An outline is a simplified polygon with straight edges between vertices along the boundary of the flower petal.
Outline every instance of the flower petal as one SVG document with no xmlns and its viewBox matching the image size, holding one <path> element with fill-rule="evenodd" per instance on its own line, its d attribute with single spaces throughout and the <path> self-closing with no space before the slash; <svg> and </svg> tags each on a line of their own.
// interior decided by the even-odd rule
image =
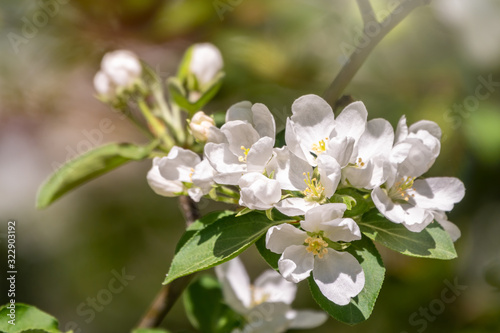
<svg viewBox="0 0 500 333">
<path fill-rule="evenodd" d="M 339 305 L 346 305 L 350 303 L 351 298 L 359 294 L 363 288 L 365 283 L 365 276 L 361 266 L 354 256 L 347 252 L 338 252 L 330 248 L 328 252 L 322 259 L 315 258 L 314 262 L 313 277 L 323 295 L 331 301 Z"/>
<path fill-rule="evenodd" d="M 240 205 L 251 209 L 262 210 L 266 210 L 272 208 L 281 198 L 281 189 L 278 181 L 265 177 L 262 173 L 252 172 L 246 174 L 241 177 L 238 184 L 241 190 L 240 193 L 241 194 L 239 202 Z"/>
<path fill-rule="evenodd" d="M 324 312 L 320 311 L 308 310 L 291 310 L 286 313 L 287 318 L 291 321 L 289 325 L 289 329 L 311 329 L 319 326 L 325 323 L 329 316 Z"/>
<path fill-rule="evenodd" d="M 266 234 L 266 247 L 271 251 L 277 253 L 283 253 L 287 247 L 294 245 L 302 245 L 307 237 L 307 233 L 289 224 L 285 223 L 269 228 Z"/>
<path fill-rule="evenodd" d="M 304 160 L 291 153 L 287 146 L 282 147 L 284 148 L 275 148 L 273 151 L 273 156 L 266 166 L 266 173 L 269 175 L 274 173 L 274 178 L 280 183 L 282 190 L 303 191 L 307 187 L 304 180 L 304 173 L 312 173 L 313 171 L 312 167 Z"/>
<path fill-rule="evenodd" d="M 363 134 L 360 138 L 358 144 L 358 155 L 364 162 L 370 159 L 374 156 L 380 155 L 389 156 L 394 142 L 394 131 L 390 123 L 384 119 L 379 118 L 368 121 L 365 132 Z"/>
<path fill-rule="evenodd" d="M 284 279 L 279 273 L 273 270 L 267 270 L 257 278 L 254 283 L 254 300 L 261 300 L 265 299 L 266 302 L 281 302 L 290 305 L 296 297 L 297 285 Z"/>
<path fill-rule="evenodd" d="M 253 114 L 253 123 L 254 127 L 261 137 L 265 137 L 265 136 L 269 137 L 273 139 L 273 144 L 274 146 L 275 132 L 275 121 L 273 116 L 265 104 L 257 103 L 252 106 L 251 110 Z"/>
<path fill-rule="evenodd" d="M 398 122 L 398 124 L 396 130 L 394 143 L 396 144 L 404 140 L 405 140 L 408 135 L 408 128 L 406 119 L 405 115 L 403 115 Z"/>
<path fill-rule="evenodd" d="M 324 232 L 324 235 L 329 239 L 333 241 L 342 241 L 349 242 L 361 239 L 361 232 L 359 227 L 353 219 L 349 218 L 339 218 L 321 223 L 321 228 Z"/>
<path fill-rule="evenodd" d="M 433 211 L 434 218 L 443 228 L 450 236 L 454 243 L 457 240 L 461 237 L 461 232 L 459 228 L 453 223 L 449 221 L 445 213 L 439 211 L 435 211 L 434 213 Z"/>
<path fill-rule="evenodd" d="M 251 305 L 251 289 L 249 277 L 240 259 L 236 257 L 234 259 L 215 267 L 215 271 L 218 279 L 221 283 L 224 298 L 227 304 L 239 313 L 243 314 L 247 312 Z"/>
<path fill-rule="evenodd" d="M 256 143 L 252 145 L 248 153 L 247 158 L 247 172 L 263 172 L 265 167 L 272 155 L 273 151 L 274 139 L 267 137 L 261 137 Z"/>
<path fill-rule="evenodd" d="M 229 149 L 229 145 L 224 143 L 220 144 L 208 143 L 205 146 L 204 153 L 206 158 L 217 173 L 214 177 L 214 180 L 218 183 L 222 184 L 237 185 L 240 178 L 246 171 L 246 164 L 239 161 L 237 156 L 232 153 Z"/>
<path fill-rule="evenodd" d="M 192 182 L 191 176 L 196 165 L 200 163 L 201 161 L 200 157 L 195 153 L 193 151 L 174 146 L 166 157 L 163 157 L 160 161 L 158 165 L 161 174 L 165 179 L 169 180 L 185 182 Z"/>
<path fill-rule="evenodd" d="M 324 194 L 328 199 L 334 194 L 341 179 L 341 170 L 340 166 L 336 160 L 332 157 L 328 155 L 322 154 L 317 158 L 318 168 L 320 176 L 320 181 L 324 189 Z"/>
<path fill-rule="evenodd" d="M 453 208 L 454 204 L 460 202 L 463 198 L 465 194 L 465 188 L 463 183 L 459 179 L 451 177 L 434 177 L 436 178 L 419 179 L 415 181 L 413 185 L 414 191 L 408 191 L 408 194 L 414 195 L 412 198 L 417 206 L 423 208 L 445 211 L 449 211 Z"/>
<path fill-rule="evenodd" d="M 340 203 L 328 203 L 313 208 L 307 211 L 305 215 L 305 220 L 301 222 L 301 227 L 305 230 L 311 232 L 318 232 L 323 229 L 321 229 L 321 223 L 341 218 L 347 208 L 346 204 Z"/>
<path fill-rule="evenodd" d="M 226 118 L 225 123 L 236 120 L 246 121 L 250 124 L 253 124 L 253 115 L 251 110 L 252 106 L 252 103 L 248 101 L 243 101 L 232 105 L 227 111 L 226 114 Z"/>
<path fill-rule="evenodd" d="M 429 133 L 437 139 L 440 140 L 442 135 L 442 132 L 438 124 L 432 121 L 426 120 L 422 120 L 412 124 L 409 128 L 409 132 L 412 133 L 416 133 L 421 130 L 427 131 Z"/>
<path fill-rule="evenodd" d="M 224 124 L 221 128 L 222 133 L 226 136 L 229 146 L 230 151 L 237 156 L 245 157 L 244 150 L 242 149 L 249 149 L 255 143 L 260 139 L 260 136 L 250 123 L 238 120 L 236 120 Z"/>
<path fill-rule="evenodd" d="M 179 181 L 174 181 L 165 179 L 160 173 L 158 165 L 160 162 L 160 158 L 156 156 L 153 160 L 153 164 L 152 168 L 148 171 L 147 176 L 147 181 L 149 185 L 156 194 L 167 197 L 172 197 L 177 195 L 176 193 L 184 192 L 184 185 Z"/>
<path fill-rule="evenodd" d="M 308 201 L 303 198 L 294 197 L 292 198 L 287 198 L 279 202 L 275 207 L 282 213 L 288 216 L 294 216 L 303 215 L 309 210 L 315 207 L 319 206 L 319 203 L 312 201 Z"/>
<path fill-rule="evenodd" d="M 367 119 L 367 111 L 365 105 L 361 101 L 357 101 L 350 104 L 343 109 L 336 119 L 335 124 L 335 131 L 337 137 L 350 137 L 357 141 L 361 136 L 365 130 Z"/>
<path fill-rule="evenodd" d="M 314 255 L 306 250 L 306 247 L 303 245 L 293 245 L 286 248 L 278 262 L 279 271 L 286 280 L 296 283 L 301 281 L 307 278 L 310 274 L 313 269 L 314 263 Z"/>
<path fill-rule="evenodd" d="M 373 189 L 371 194 L 371 198 L 379 212 L 383 214 L 386 218 L 395 223 L 400 223 L 404 222 L 405 213 L 401 205 L 393 202 L 384 190 L 379 187 Z"/>
<path fill-rule="evenodd" d="M 355 139 L 351 137 L 336 137 L 329 140 L 327 146 L 326 153 L 336 159 L 338 163 L 341 167 L 345 167 L 350 161 L 352 157 L 354 150 Z"/>
</svg>

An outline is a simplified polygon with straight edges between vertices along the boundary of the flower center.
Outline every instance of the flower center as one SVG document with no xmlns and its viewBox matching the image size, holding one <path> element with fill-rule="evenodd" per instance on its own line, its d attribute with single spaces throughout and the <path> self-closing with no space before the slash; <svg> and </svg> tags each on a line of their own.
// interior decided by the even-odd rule
<svg viewBox="0 0 500 333">
<path fill-rule="evenodd" d="M 414 184 L 415 177 L 402 177 L 400 181 L 396 182 L 389 191 L 388 194 L 392 199 L 396 201 L 401 200 L 408 201 L 410 197 L 414 197 L 414 194 L 409 195 L 407 192 L 409 190 L 415 190 L 413 187 L 413 182 Z"/>
<path fill-rule="evenodd" d="M 262 291 L 262 289 L 258 288 L 253 285 L 250 286 L 251 292 L 251 307 L 253 307 L 261 304 L 267 301 L 271 296 L 270 294 Z"/>
<path fill-rule="evenodd" d="M 311 149 L 316 155 L 317 156 L 325 152 L 326 150 L 326 145 L 329 138 L 325 138 L 324 140 L 321 140 L 317 143 L 315 143 L 313 144 Z"/>
<path fill-rule="evenodd" d="M 365 166 L 365 164 L 362 159 L 363 158 L 359 157 L 354 166 L 357 168 L 361 168 Z"/>
<path fill-rule="evenodd" d="M 307 188 L 302 192 L 306 198 L 306 200 L 319 202 L 324 201 L 325 197 L 323 193 L 325 189 L 322 185 L 317 179 L 316 177 L 312 178 L 311 177 L 310 172 L 305 173 L 305 171 L 303 174 L 306 178 L 305 177 L 304 181 L 307 186 Z"/>
<path fill-rule="evenodd" d="M 309 236 L 304 242 L 308 245 L 306 249 L 309 253 L 313 253 L 313 255 L 318 256 L 318 258 L 322 259 L 324 255 L 328 253 L 328 243 L 320 236 Z"/>
<path fill-rule="evenodd" d="M 238 159 L 241 162 L 247 162 L 247 156 L 249 152 L 250 148 L 246 148 L 243 146 L 242 146 L 239 148 L 243 151 L 244 155 L 243 156 L 239 156 Z"/>
<path fill-rule="evenodd" d="M 192 177 L 195 170 L 196 169 L 192 168 L 190 169 L 189 178 L 190 179 L 192 183 L 193 181 Z"/>
</svg>

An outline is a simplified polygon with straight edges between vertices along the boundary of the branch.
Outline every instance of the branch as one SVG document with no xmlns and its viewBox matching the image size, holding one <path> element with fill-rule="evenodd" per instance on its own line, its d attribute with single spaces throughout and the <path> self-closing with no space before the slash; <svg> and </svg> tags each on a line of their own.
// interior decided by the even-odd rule
<svg viewBox="0 0 500 333">
<path fill-rule="evenodd" d="M 375 13 L 371 4 L 370 0 L 357 0 L 357 2 L 364 24 L 365 29 L 366 27 L 370 22 L 374 22 L 378 23 Z"/>
<path fill-rule="evenodd" d="M 180 278 L 167 285 L 162 286 L 155 299 L 138 325 L 137 328 L 153 328 L 159 326 L 176 301 L 181 295 L 184 290 L 189 284 L 194 275 L 192 274 Z M 186 226 L 189 227 L 193 222 L 199 218 L 199 211 L 195 202 L 189 197 L 185 196 L 181 196 L 179 200 L 182 211 L 186 221 Z"/>
<path fill-rule="evenodd" d="M 380 41 L 396 26 L 412 12 L 417 7 L 428 4 L 431 0 L 406 0 L 393 10 L 394 11 L 380 23 L 372 20 L 367 22 L 371 24 L 366 26 L 365 15 L 363 18 L 365 22 L 365 26 L 363 32 L 363 36 L 369 41 L 361 46 L 357 46 L 334 80 L 325 92 L 324 99 L 332 105 L 334 105 L 359 69 L 365 61 L 371 52 Z M 369 4 L 369 0 L 356 0 L 362 12 Z"/>
</svg>

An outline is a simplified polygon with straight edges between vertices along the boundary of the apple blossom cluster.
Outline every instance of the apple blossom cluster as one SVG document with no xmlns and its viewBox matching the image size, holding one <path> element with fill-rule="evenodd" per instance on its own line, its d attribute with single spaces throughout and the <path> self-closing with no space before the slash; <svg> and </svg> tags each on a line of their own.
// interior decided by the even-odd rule
<svg viewBox="0 0 500 333">
<path fill-rule="evenodd" d="M 237 103 L 228 109 L 225 124 L 219 129 L 203 113 L 197 113 L 191 123 L 191 131 L 198 140 L 206 140 L 202 159 L 192 151 L 175 146 L 166 157 L 155 159 L 147 177 L 150 185 L 156 193 L 166 196 L 188 195 L 197 202 L 204 194 L 217 199 L 218 189 L 233 190 L 240 206 L 245 207 L 244 211 L 255 210 L 269 211 L 275 208 L 282 213 L 295 219 L 300 225 L 286 223 L 272 227 L 267 231 L 266 246 L 271 251 L 282 255 L 278 262 L 280 274 L 290 282 L 300 282 L 311 275 L 325 297 L 339 305 L 345 305 L 363 289 L 366 277 L 360 265 L 351 253 L 343 251 L 349 243 L 361 239 L 361 233 L 356 221 L 356 216 L 344 217 L 344 213 L 352 204 L 347 196 L 338 194 L 337 190 L 352 188 L 364 194 L 364 198 L 391 222 L 404 225 L 411 232 L 419 232 L 436 219 L 455 241 L 460 235 L 458 228 L 447 220 L 446 213 L 463 198 L 465 190 L 461 180 L 447 177 L 425 178 L 421 177 L 433 164 L 439 154 L 441 131 L 436 123 L 422 120 L 408 127 L 404 115 L 400 120 L 395 131 L 389 122 L 383 119 L 367 120 L 367 110 L 362 102 L 355 102 L 349 105 L 335 118 L 332 108 L 318 95 L 304 95 L 292 104 L 292 115 L 287 120 L 285 134 L 286 145 L 275 148 L 275 121 L 269 109 L 264 104 L 245 102 Z"/>
</svg>

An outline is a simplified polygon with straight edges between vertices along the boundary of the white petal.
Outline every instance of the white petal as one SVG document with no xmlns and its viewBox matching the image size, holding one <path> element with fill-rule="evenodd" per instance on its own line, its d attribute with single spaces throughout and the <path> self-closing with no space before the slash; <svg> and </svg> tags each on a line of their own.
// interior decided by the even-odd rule
<svg viewBox="0 0 500 333">
<path fill-rule="evenodd" d="M 206 158 L 210 164 L 217 172 L 213 179 L 218 183 L 223 184 L 236 185 L 241 177 L 246 171 L 246 164 L 239 161 L 237 156 L 230 151 L 228 144 L 223 144 L 207 143 L 205 146 L 204 153 Z"/>
<path fill-rule="evenodd" d="M 321 223 L 337 219 L 342 217 L 347 207 L 344 203 L 328 203 L 313 208 L 307 211 L 305 215 L 305 220 L 301 222 L 301 227 L 305 230 L 311 232 L 317 232 L 321 231 Z"/>
<path fill-rule="evenodd" d="M 308 235 L 305 232 L 289 224 L 286 223 L 271 227 L 266 234 L 266 247 L 271 251 L 277 253 L 283 253 L 288 246 L 295 245 L 299 245 L 303 244 Z"/>
<path fill-rule="evenodd" d="M 358 147 L 358 156 L 364 160 L 367 160 L 376 155 L 389 155 L 393 146 L 394 138 L 394 131 L 391 125 L 387 120 L 379 118 L 368 121 L 365 131 L 359 140 Z"/>
<path fill-rule="evenodd" d="M 242 101 L 231 106 L 228 110 L 226 114 L 226 123 L 235 120 L 239 120 L 248 122 L 249 124 L 253 124 L 253 115 L 251 110 L 252 106 L 252 103 L 248 101 Z"/>
<path fill-rule="evenodd" d="M 449 221 L 445 213 L 443 212 L 437 212 L 437 211 L 433 213 L 434 217 L 434 218 L 443 228 L 449 234 L 451 238 L 454 242 L 460 238 L 461 236 L 461 232 L 459 228 L 453 223 Z"/>
<path fill-rule="evenodd" d="M 313 269 L 314 263 L 314 255 L 306 250 L 306 247 L 303 245 L 293 245 L 286 248 L 278 262 L 279 271 L 286 280 L 296 283 L 301 281 L 307 278 L 310 274 Z"/>
<path fill-rule="evenodd" d="M 361 136 L 365 130 L 367 119 L 367 111 L 365 105 L 361 101 L 357 101 L 348 105 L 344 109 L 339 115 L 336 120 L 335 125 L 335 131 L 337 137 L 350 137 L 357 141 Z"/>
<path fill-rule="evenodd" d="M 330 138 L 335 125 L 335 121 L 333 111 L 327 102 L 320 97 L 315 95 L 306 95 L 296 99 L 292 105 L 292 120 L 295 133 L 298 136 L 298 140 L 302 149 L 306 155 L 312 150 L 313 144 L 317 144 L 322 140 L 327 140 Z"/>
<path fill-rule="evenodd" d="M 274 173 L 274 178 L 280 183 L 282 190 L 303 191 L 307 187 L 304 180 L 305 178 L 304 173 L 312 173 L 313 171 L 312 167 L 304 160 L 299 158 L 294 154 L 290 152 L 287 146 L 282 147 L 284 148 L 275 148 L 273 151 L 273 156 L 266 167 L 267 175 Z"/>
<path fill-rule="evenodd" d="M 173 181 L 165 179 L 160 173 L 158 165 L 160 161 L 160 157 L 155 157 L 153 160 L 153 164 L 152 168 L 148 172 L 147 177 L 147 181 L 149 185 L 153 190 L 157 194 L 162 196 L 171 197 L 175 196 L 179 193 L 184 191 L 184 185 L 179 181 Z"/>
<path fill-rule="evenodd" d="M 216 171 L 210 164 L 208 160 L 205 159 L 199 163 L 194 169 L 192 176 L 192 181 L 194 186 L 200 188 L 203 194 L 207 194 L 211 189 L 214 183 L 213 179 Z"/>
<path fill-rule="evenodd" d="M 234 259 L 215 267 L 215 271 L 220 282 L 221 282 L 224 298 L 228 305 L 239 313 L 244 314 L 251 305 L 251 289 L 249 277 L 240 259 L 235 257 Z"/>
<path fill-rule="evenodd" d="M 465 188 L 463 183 L 459 179 L 451 177 L 437 177 L 435 178 L 419 179 L 414 182 L 414 191 L 408 191 L 408 193 L 414 195 L 413 199 L 418 207 L 445 211 L 449 211 L 453 208 L 454 204 L 460 202 L 463 198 L 465 194 Z"/>
<path fill-rule="evenodd" d="M 442 135 L 442 132 L 438 124 L 432 121 L 426 120 L 422 120 L 412 124 L 409 128 L 409 132 L 412 133 L 416 133 L 421 130 L 424 130 L 428 132 L 437 139 L 440 140 Z"/>
<path fill-rule="evenodd" d="M 264 302 L 252 308 L 245 316 L 248 322 L 241 333 L 276 333 L 285 332 L 289 324 L 289 319 L 285 316 L 290 309 L 288 304 L 277 302 L 274 303 Z M 233 330 L 232 333 L 240 333 L 240 331 Z"/>
<path fill-rule="evenodd" d="M 353 219 L 349 218 L 339 218 L 330 221 L 326 221 L 321 224 L 321 228 L 324 232 L 324 235 L 329 239 L 333 241 L 342 241 L 349 242 L 361 239 L 361 233 L 359 227 Z"/>
<path fill-rule="evenodd" d="M 102 71 L 98 71 L 94 77 L 93 81 L 96 92 L 106 98 L 113 98 L 116 93 L 116 87 L 115 87 L 113 82 L 111 82 L 110 78 L 103 72 Z"/>
<path fill-rule="evenodd" d="M 296 132 L 295 133 L 294 122 L 289 118 L 287 118 L 285 134 L 285 141 L 288 148 L 291 152 L 301 159 L 307 161 L 310 165 L 315 166 L 316 162 L 314 156 L 310 154 L 309 149 L 303 150 L 298 136 Z"/>
<path fill-rule="evenodd" d="M 336 159 L 338 163 L 341 167 L 345 167 L 350 161 L 352 157 L 354 150 L 355 139 L 351 137 L 336 137 L 329 140 L 327 146 L 326 153 Z"/>
<path fill-rule="evenodd" d="M 229 148 L 232 153 L 237 156 L 245 157 L 243 148 L 248 149 L 261 138 L 251 124 L 239 120 L 235 120 L 224 124 L 221 128 L 222 133 L 226 136 L 229 144 Z"/>
<path fill-rule="evenodd" d="M 389 197 L 385 191 L 379 187 L 373 189 L 371 194 L 371 198 L 379 212 L 383 214 L 389 220 L 396 223 L 400 223 L 404 222 L 405 214 L 403 209 L 400 204 L 394 203 Z"/>
<path fill-rule="evenodd" d="M 260 173 L 251 172 L 246 174 L 241 177 L 238 184 L 241 190 L 240 193 L 241 194 L 239 204 L 246 207 L 250 208 L 250 209 L 265 210 L 272 208 L 281 198 L 281 189 L 278 181 L 266 177 Z"/>
<path fill-rule="evenodd" d="M 331 301 L 339 305 L 346 305 L 350 303 L 351 298 L 359 294 L 363 288 L 365 283 L 365 276 L 362 267 L 354 257 L 349 252 L 338 252 L 330 248 L 328 252 L 322 259 L 315 258 L 314 262 L 313 277 L 323 295 Z"/>
<path fill-rule="evenodd" d="M 396 144 L 404 140 L 405 140 L 408 135 L 408 128 L 406 118 L 404 114 L 400 119 L 397 126 L 395 135 L 395 139 L 394 143 Z"/>
<path fill-rule="evenodd" d="M 257 278 L 254 283 L 254 300 L 260 300 L 265 299 L 266 302 L 281 302 L 287 304 L 291 304 L 295 298 L 295 296 L 297 289 L 297 285 L 284 279 L 279 273 L 273 270 L 267 270 Z"/>
<path fill-rule="evenodd" d="M 434 153 L 426 146 L 420 140 L 416 139 L 409 138 L 404 141 L 412 145 L 410 149 L 409 148 L 408 154 L 405 160 L 398 165 L 398 173 L 397 178 L 406 177 L 404 176 L 413 177 L 418 177 L 427 172 L 434 162 L 436 157 Z"/>
<path fill-rule="evenodd" d="M 308 201 L 303 198 L 294 197 L 292 198 L 287 198 L 279 202 L 275 207 L 282 213 L 288 216 L 294 216 L 303 215 L 309 210 L 315 207 L 319 206 L 319 203 L 312 201 Z"/>
<path fill-rule="evenodd" d="M 320 181 L 324 189 L 324 194 L 328 199 L 334 194 L 341 179 L 341 170 L 340 166 L 336 160 L 332 157 L 326 154 L 322 154 L 317 158 L 318 168 L 320 176 Z"/>
<path fill-rule="evenodd" d="M 413 232 L 420 232 L 426 228 L 433 220 L 433 216 L 431 212 L 421 208 L 412 206 L 407 204 L 403 204 L 402 207 L 404 209 L 405 215 L 403 225 L 409 230 Z"/>
<path fill-rule="evenodd" d="M 174 146 L 170 151 L 168 155 L 160 160 L 159 165 L 160 174 L 166 179 L 171 180 L 176 180 L 184 182 L 192 182 L 191 176 L 197 164 L 199 164 L 201 161 L 200 157 L 195 153 L 193 151 Z"/>
<path fill-rule="evenodd" d="M 273 151 L 274 140 L 269 137 L 261 137 L 256 143 L 252 145 L 248 153 L 247 158 L 247 172 L 263 172 L 266 166 L 272 155 Z"/>
<path fill-rule="evenodd" d="M 253 118 L 253 124 L 255 128 L 261 137 L 265 137 L 265 136 L 269 137 L 273 139 L 273 144 L 274 146 L 275 132 L 275 121 L 273 116 L 269 110 L 265 105 L 260 103 L 257 103 L 252 106 Z"/>
<path fill-rule="evenodd" d="M 287 314 L 287 316 L 291 321 L 288 328 L 295 329 L 311 329 L 319 326 L 325 323 L 328 318 L 328 316 L 325 312 L 309 310 L 300 310 L 298 311 L 294 310 L 290 310 Z"/>
<path fill-rule="evenodd" d="M 227 139 L 220 129 L 214 126 L 212 126 L 207 129 L 207 142 L 218 143 L 227 143 Z"/>
</svg>

